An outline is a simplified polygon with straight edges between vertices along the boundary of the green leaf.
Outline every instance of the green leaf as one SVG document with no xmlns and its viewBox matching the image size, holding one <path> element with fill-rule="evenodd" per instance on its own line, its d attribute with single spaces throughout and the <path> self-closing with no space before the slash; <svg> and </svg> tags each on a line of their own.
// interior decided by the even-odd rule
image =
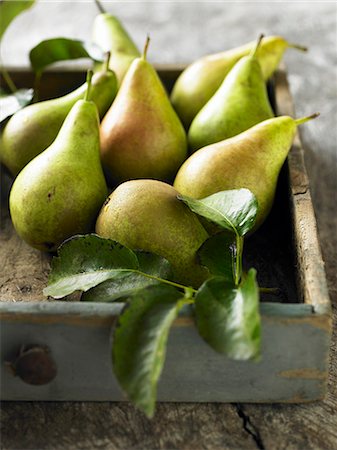
<svg viewBox="0 0 337 450">
<path fill-rule="evenodd" d="M 231 233 L 226 232 L 222 232 L 208 238 L 201 246 L 198 250 L 197 255 L 201 265 L 207 267 L 211 275 L 224 277 L 229 283 L 234 283 L 233 272 L 235 245 L 235 239 Z"/>
<path fill-rule="evenodd" d="M 149 417 L 153 417 L 156 399 L 157 385 L 165 359 L 167 338 L 171 326 L 179 311 L 183 294 L 171 286 L 160 285 L 148 287 L 136 293 L 130 298 L 130 302 L 122 312 L 118 319 L 117 325 L 114 331 L 112 350 L 112 357 L 114 372 L 120 385 L 131 401 Z"/>
<path fill-rule="evenodd" d="M 108 279 L 120 278 L 125 276 L 130 273 L 130 270 L 137 270 L 139 266 L 138 260 L 136 254 L 131 250 L 114 241 L 92 234 L 90 235 L 82 235 L 76 236 L 64 242 L 58 250 L 58 257 L 53 257 L 51 270 L 48 281 L 48 287 L 44 289 L 44 295 L 56 298 L 60 298 L 70 294 L 78 290 L 85 291 L 99 284 Z"/>
<path fill-rule="evenodd" d="M 196 294 L 195 303 L 195 310 L 197 327 L 200 334 L 207 343 L 215 350 L 220 353 L 224 353 L 229 357 L 236 360 L 258 359 L 260 354 L 261 336 L 261 321 L 259 311 L 259 292 L 256 280 L 256 273 L 255 269 L 250 269 L 246 277 L 241 283 L 239 287 L 234 288 L 226 284 L 226 279 L 222 277 L 215 277 L 208 280 L 204 283 Z"/>
<path fill-rule="evenodd" d="M 0 93 L 0 123 L 2 122 L 27 105 L 32 101 L 34 94 L 34 89 L 21 89 L 16 91 L 15 93 L 9 94 L 5 93 L 1 88 Z"/>
<path fill-rule="evenodd" d="M 0 1 L 0 41 L 2 38 L 4 33 L 8 27 L 15 17 L 25 10 L 31 7 L 35 2 L 35 0 L 14 0 L 16 1 L 10 0 L 12 1 Z"/>
<path fill-rule="evenodd" d="M 100 47 L 93 43 L 65 38 L 60 38 L 56 38 L 45 40 L 41 42 L 31 50 L 29 56 L 32 67 L 36 74 L 40 75 L 47 66 L 59 61 L 70 60 L 81 58 L 90 58 L 96 61 L 104 61 L 104 52 Z"/>
<path fill-rule="evenodd" d="M 247 189 L 238 189 L 236 190 L 231 190 L 218 192 L 214 194 L 199 200 L 186 196 L 178 195 L 178 199 L 182 200 L 195 213 L 215 223 L 223 228 L 232 232 L 239 236 L 243 236 L 254 227 L 258 206 L 257 200 L 253 193 Z"/>
<path fill-rule="evenodd" d="M 170 279 L 172 275 L 172 269 L 170 263 L 163 257 L 150 253 L 139 251 L 135 251 L 139 262 L 139 271 L 144 272 L 142 273 L 131 272 L 121 279 L 108 280 L 91 289 L 82 295 L 81 300 L 83 301 L 102 302 L 111 302 L 130 295 L 136 290 L 144 288 L 148 286 L 162 283 L 158 280 L 146 277 L 143 273 L 150 275 L 153 277 L 164 279 Z"/>
</svg>

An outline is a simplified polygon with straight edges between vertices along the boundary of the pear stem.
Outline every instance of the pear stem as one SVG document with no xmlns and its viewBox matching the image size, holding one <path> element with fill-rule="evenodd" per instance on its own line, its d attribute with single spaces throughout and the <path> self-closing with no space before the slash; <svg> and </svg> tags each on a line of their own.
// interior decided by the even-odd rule
<svg viewBox="0 0 337 450">
<path fill-rule="evenodd" d="M 321 113 L 315 113 L 311 115 L 301 118 L 295 120 L 295 123 L 297 126 L 313 119 L 317 118 L 320 114 Z"/>
<path fill-rule="evenodd" d="M 105 58 L 105 63 L 104 68 L 105 72 L 108 72 L 109 70 L 109 65 L 111 56 L 111 52 L 109 50 L 107 53 L 106 51 Z"/>
<path fill-rule="evenodd" d="M 307 52 L 308 50 L 309 49 L 305 46 L 300 45 L 298 44 L 288 43 L 288 47 L 300 50 L 300 51 Z"/>
<path fill-rule="evenodd" d="M 99 0 L 94 0 L 97 7 L 101 14 L 102 12 L 102 14 L 106 13 L 106 11 L 103 7 Z"/>
<path fill-rule="evenodd" d="M 87 74 L 87 78 L 86 80 L 87 84 L 87 88 L 84 99 L 85 101 L 89 101 L 90 99 L 91 84 L 93 73 L 93 71 L 92 70 L 88 70 Z"/>
<path fill-rule="evenodd" d="M 250 56 L 255 57 L 257 51 L 260 46 L 261 42 L 264 37 L 264 34 L 260 34 L 257 40 L 255 45 L 252 50 Z"/>
<path fill-rule="evenodd" d="M 148 49 L 150 41 L 150 37 L 148 33 L 147 35 L 146 40 L 144 47 L 143 54 L 142 53 L 142 58 L 146 60 L 147 54 Z"/>
</svg>

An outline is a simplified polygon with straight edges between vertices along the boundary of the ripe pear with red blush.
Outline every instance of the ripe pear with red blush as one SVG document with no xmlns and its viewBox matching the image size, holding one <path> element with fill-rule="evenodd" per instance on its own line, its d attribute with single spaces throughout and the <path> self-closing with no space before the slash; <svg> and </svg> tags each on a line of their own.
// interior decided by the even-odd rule
<svg viewBox="0 0 337 450">
<path fill-rule="evenodd" d="M 101 157 L 108 174 L 113 181 L 117 183 L 131 179 L 144 178 L 152 178 L 165 181 L 173 179 L 178 169 L 187 156 L 187 140 L 185 131 L 178 117 L 172 107 L 166 92 L 154 68 L 146 59 L 146 55 L 149 39 L 147 39 L 143 55 L 133 61 L 125 77 L 114 102 L 101 123 L 100 131 L 101 145 Z"/>
</svg>

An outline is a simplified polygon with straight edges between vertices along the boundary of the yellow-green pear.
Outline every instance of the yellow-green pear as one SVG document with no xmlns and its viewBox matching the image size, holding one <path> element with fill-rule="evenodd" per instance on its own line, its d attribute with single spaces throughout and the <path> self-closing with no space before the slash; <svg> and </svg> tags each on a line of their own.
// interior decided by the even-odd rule
<svg viewBox="0 0 337 450">
<path fill-rule="evenodd" d="M 202 57 L 197 60 L 186 68 L 179 77 L 174 86 L 171 96 L 171 100 L 173 105 L 185 127 L 189 127 L 193 119 L 200 110 L 214 94 L 217 90 L 230 70 L 238 60 L 250 53 L 256 44 L 254 40 L 246 45 L 226 51 Z M 284 53 L 287 48 L 297 48 L 305 51 L 305 48 L 288 42 L 281 36 L 271 36 L 264 38 L 258 50 L 257 54 L 265 80 L 269 78 L 277 68 Z"/>
<path fill-rule="evenodd" d="M 213 96 L 199 112 L 193 120 L 188 133 L 188 141 L 190 148 L 194 151 L 205 146 L 234 136 L 246 130 L 256 124 L 274 116 L 268 97 L 267 89 L 259 61 L 256 54 L 261 43 L 263 36 L 261 35 L 253 51 L 247 56 L 242 57 L 233 67 L 228 74 L 219 88 Z"/>
<path fill-rule="evenodd" d="M 258 124 L 236 136 L 210 145 L 198 150 L 187 159 L 180 169 L 175 179 L 174 186 L 181 194 L 198 199 L 203 198 L 220 191 L 243 188 L 251 190 L 258 200 L 258 212 L 254 229 L 258 228 L 266 218 L 272 206 L 279 173 L 291 147 L 298 125 L 318 116 L 318 113 L 308 117 L 295 120 L 287 115 L 269 119 Z"/>
<path fill-rule="evenodd" d="M 57 98 L 32 104 L 20 110 L 10 118 L 3 131 L 1 139 L 1 151 L 0 160 L 15 177 L 26 164 L 52 144 L 58 133 L 67 115 L 73 106 L 78 100 L 83 98 L 87 89 L 87 83 L 85 83 L 76 90 L 64 96 Z M 97 106 L 100 117 L 103 117 L 115 97 L 117 90 L 117 83 L 116 76 L 112 71 L 104 69 L 93 76 L 91 91 L 91 98 Z"/>
<path fill-rule="evenodd" d="M 206 269 L 198 264 L 196 254 L 197 250 L 208 237 L 207 233 L 196 216 L 187 206 L 177 199 L 178 192 L 170 185 L 156 180 L 144 179 L 140 180 L 131 180 L 120 185 L 113 191 L 102 208 L 96 223 L 96 233 L 103 237 L 113 239 L 134 250 L 138 249 L 154 253 L 165 257 L 172 265 L 174 272 L 174 281 L 190 286 L 198 287 L 207 277 L 208 273 Z"/>
<path fill-rule="evenodd" d="M 54 251 L 66 239 L 76 234 L 89 232 L 107 195 L 107 188 L 101 165 L 99 153 L 99 121 L 97 108 L 94 102 L 85 99 L 77 101 L 66 118 L 57 137 L 51 146 L 31 161 L 19 174 L 15 180 L 12 187 L 9 200 L 10 212 L 13 224 L 20 237 L 30 245 L 40 250 L 47 251 Z M 90 77 L 88 77 L 88 91 L 90 87 Z"/>
<path fill-rule="evenodd" d="M 129 69 L 118 92 L 115 100 L 105 116 L 101 124 L 101 154 L 104 165 L 113 181 L 119 182 L 137 178 L 153 178 L 163 180 L 172 180 L 181 164 L 187 156 L 187 140 L 185 131 L 177 115 L 173 109 L 166 92 L 154 68 L 146 59 L 147 41 L 143 56 L 134 60 Z"/>
<path fill-rule="evenodd" d="M 96 2 L 102 14 L 97 15 L 94 21 L 92 32 L 92 41 L 101 47 L 105 51 L 110 51 L 112 56 L 111 58 L 109 67 L 116 73 L 119 85 L 124 77 L 130 65 L 134 59 L 140 56 L 140 53 L 133 41 L 117 17 L 114 16 L 104 10 L 98 1 Z"/>
</svg>

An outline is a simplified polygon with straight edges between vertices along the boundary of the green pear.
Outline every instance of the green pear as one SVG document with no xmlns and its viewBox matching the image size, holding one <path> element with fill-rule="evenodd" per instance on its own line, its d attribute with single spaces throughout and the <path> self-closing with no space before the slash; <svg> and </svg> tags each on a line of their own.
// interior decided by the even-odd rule
<svg viewBox="0 0 337 450">
<path fill-rule="evenodd" d="M 199 112 L 193 120 L 188 133 L 188 141 L 191 149 L 194 151 L 205 146 L 234 136 L 246 130 L 256 124 L 274 116 L 273 111 L 269 102 L 267 89 L 259 61 L 256 56 L 257 51 L 261 42 L 263 36 L 261 36 L 251 54 L 240 59 L 232 68 L 215 94 Z"/>
<path fill-rule="evenodd" d="M 92 31 L 92 41 L 101 47 L 105 51 L 110 51 L 112 55 L 109 67 L 116 73 L 119 84 L 120 84 L 133 60 L 141 55 L 133 41 L 119 20 L 114 16 L 104 11 L 100 3 L 96 1 L 101 13 L 95 18 Z"/>
<path fill-rule="evenodd" d="M 184 204 L 177 199 L 178 192 L 170 185 L 157 180 L 141 179 L 143 180 L 130 180 L 118 186 L 112 193 L 102 208 L 96 223 L 96 233 L 103 237 L 113 239 L 134 250 L 139 249 L 163 256 L 171 263 L 174 271 L 174 281 L 190 286 L 198 287 L 207 277 L 208 271 L 197 263 L 196 252 L 203 242 L 208 238 L 208 234 L 203 227 L 194 213 Z"/>
<path fill-rule="evenodd" d="M 20 110 L 12 116 L 4 128 L 1 140 L 1 151 L 0 160 L 8 169 L 15 176 L 36 156 L 52 144 L 58 133 L 67 115 L 73 106 L 79 99 L 83 98 L 87 89 L 87 83 L 85 83 L 76 90 L 64 96 L 57 98 L 32 104 Z M 101 118 L 105 113 L 111 104 L 117 92 L 117 82 L 115 74 L 111 71 L 106 69 L 95 74 L 92 80 L 91 98 L 96 104 Z"/>
<path fill-rule="evenodd" d="M 215 93 L 232 67 L 244 56 L 248 55 L 256 45 L 255 40 L 243 46 L 223 52 L 205 56 L 197 60 L 186 68 L 179 77 L 174 86 L 171 96 L 172 103 L 179 116 L 186 128 L 189 127 L 193 119 L 200 110 Z M 291 47 L 305 50 L 305 48 L 288 42 L 282 37 L 278 36 L 265 37 L 258 50 L 257 54 L 265 80 L 271 76 L 278 66 L 286 49 Z"/>
<path fill-rule="evenodd" d="M 134 60 L 125 77 L 114 102 L 108 111 L 101 124 L 101 156 L 108 173 L 114 181 L 119 182 L 137 178 L 154 178 L 162 180 L 169 180 L 173 179 L 178 169 L 187 156 L 187 140 L 185 131 L 178 117 L 172 107 L 166 92 L 155 70 L 146 59 L 146 52 L 149 40 L 147 40 L 143 56 Z"/>
<path fill-rule="evenodd" d="M 107 188 L 101 165 L 99 153 L 99 119 L 96 105 L 91 101 L 86 99 L 77 101 L 66 118 L 59 133 L 51 146 L 31 161 L 20 173 L 15 180 L 12 187 L 9 200 L 10 212 L 13 224 L 20 237 L 30 245 L 40 250 L 47 251 L 54 251 L 66 239 L 75 234 L 88 232 L 94 224 L 99 211 L 107 195 Z M 90 86 L 90 76 L 88 82 L 88 91 Z"/>
<path fill-rule="evenodd" d="M 295 120 L 287 115 L 269 119 L 258 124 L 236 136 L 202 148 L 190 156 L 181 167 L 175 179 L 174 186 L 181 194 L 198 199 L 203 198 L 220 191 L 243 188 L 251 189 L 258 201 L 258 212 L 254 229 L 258 228 L 266 218 L 272 206 L 279 173 L 291 147 L 298 125 L 319 115 L 315 114 L 309 117 Z"/>
</svg>

